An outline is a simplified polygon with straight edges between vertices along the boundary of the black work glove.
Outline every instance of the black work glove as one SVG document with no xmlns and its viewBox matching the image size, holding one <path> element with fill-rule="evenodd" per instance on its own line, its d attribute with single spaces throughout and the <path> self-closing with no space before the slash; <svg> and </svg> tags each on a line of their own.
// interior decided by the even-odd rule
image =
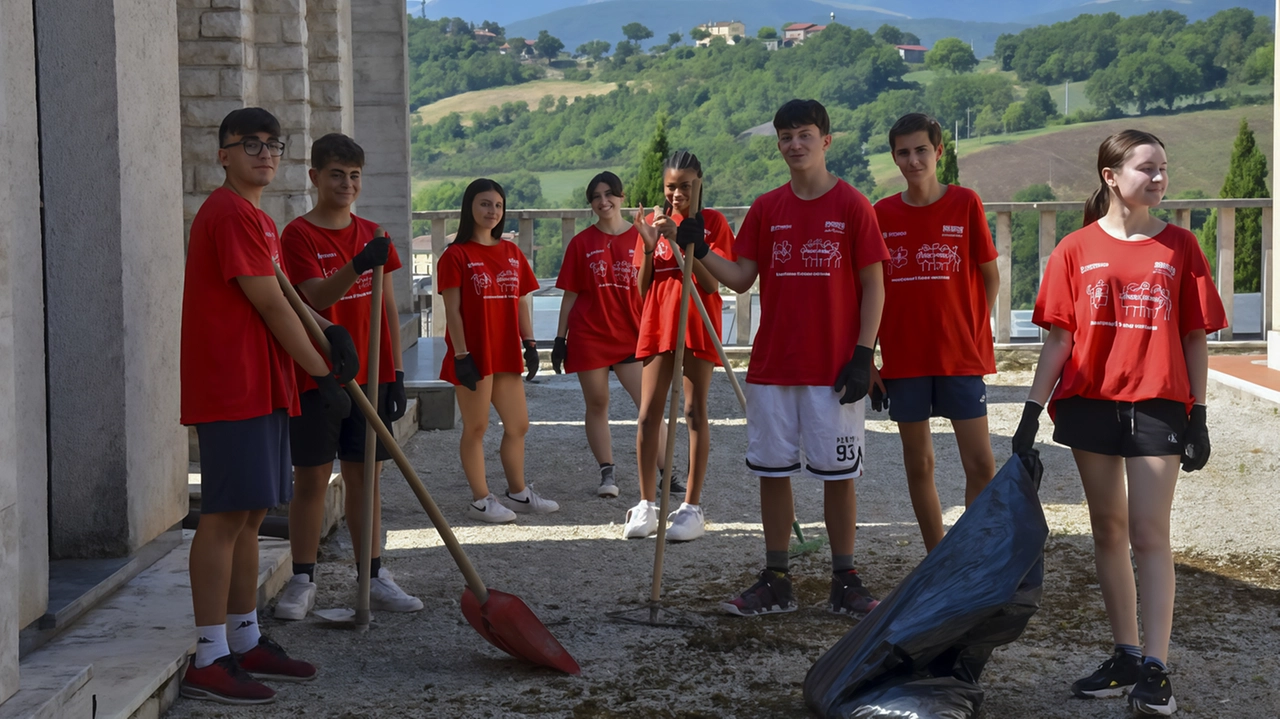
<svg viewBox="0 0 1280 719">
<path fill-rule="evenodd" d="M 458 380 L 461 385 L 472 391 L 476 390 L 477 384 L 482 378 L 471 354 L 469 353 L 460 358 L 455 358 L 455 373 Z"/>
<path fill-rule="evenodd" d="M 888 394 L 882 391 L 878 385 L 872 385 L 870 392 L 871 402 L 872 409 L 877 412 L 886 411 L 889 409 L 890 400 Z"/>
<path fill-rule="evenodd" d="M 1201 404 L 1197 404 L 1192 407 L 1184 434 L 1184 444 L 1182 452 L 1182 469 L 1187 472 L 1197 471 L 1205 466 L 1211 454 L 1211 446 L 1206 423 L 1206 406 Z"/>
<path fill-rule="evenodd" d="M 857 345 L 850 361 L 846 363 L 837 376 L 833 389 L 836 393 L 843 392 L 839 400 L 840 404 L 848 404 L 856 402 L 866 396 L 870 385 L 870 377 L 871 365 L 874 353 L 873 349 L 861 345 Z"/>
<path fill-rule="evenodd" d="M 551 355 L 551 362 L 553 370 L 556 374 L 562 373 L 562 364 L 566 362 L 567 354 L 567 345 L 565 337 L 555 337 L 554 344 Z"/>
<path fill-rule="evenodd" d="M 537 373 L 539 368 L 539 359 L 536 340 L 530 339 L 524 339 L 523 342 L 524 351 L 523 356 L 527 373 L 526 380 L 532 380 Z"/>
<path fill-rule="evenodd" d="M 400 420 L 405 414 L 407 410 L 407 396 L 404 383 L 404 372 L 397 370 L 395 373 L 395 379 L 388 388 L 387 403 L 387 407 L 391 421 Z"/>
<path fill-rule="evenodd" d="M 307 403 L 314 402 L 318 403 L 313 407 L 307 409 L 311 411 L 318 411 L 328 419 L 330 423 L 336 424 L 348 416 L 351 410 L 351 399 L 332 374 L 323 376 L 312 376 L 319 389 L 317 394 L 305 393 Z"/>
<path fill-rule="evenodd" d="M 336 382 L 343 385 L 355 378 L 359 374 L 360 362 L 358 352 L 350 335 L 346 329 L 340 325 L 333 324 L 322 331 L 330 345 L 330 362 Z"/>
<path fill-rule="evenodd" d="M 351 261 L 354 269 L 358 276 L 376 266 L 384 265 L 388 261 L 391 242 L 390 237 L 374 237 L 365 246 Z"/>
<path fill-rule="evenodd" d="M 676 238 L 676 243 L 685 255 L 689 255 L 689 247 L 692 246 L 693 257 L 700 260 L 706 256 L 710 249 L 705 239 L 705 225 L 702 213 L 698 212 L 697 214 L 684 219 L 677 229 Z"/>
<path fill-rule="evenodd" d="M 1021 419 L 1012 439 L 1012 451 L 1014 455 L 1022 456 L 1030 454 L 1033 450 L 1036 435 L 1039 428 L 1039 418 L 1044 409 L 1042 405 L 1032 400 L 1026 400 Z"/>
</svg>

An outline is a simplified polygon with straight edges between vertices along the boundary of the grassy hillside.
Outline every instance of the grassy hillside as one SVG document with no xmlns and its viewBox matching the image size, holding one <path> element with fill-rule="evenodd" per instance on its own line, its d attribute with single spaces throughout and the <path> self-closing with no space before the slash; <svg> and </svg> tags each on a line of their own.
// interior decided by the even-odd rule
<svg viewBox="0 0 1280 719">
<path fill-rule="evenodd" d="M 549 205 L 555 205 L 570 199 L 572 207 L 587 207 L 582 194 L 587 182 L 596 174 L 605 170 L 619 172 L 621 168 L 599 168 L 592 169 L 534 172 L 540 182 L 543 196 Z M 415 194 L 422 188 L 442 183 L 448 180 L 465 183 L 475 179 L 474 177 L 433 177 L 428 179 L 414 178 L 411 189 Z"/>
<path fill-rule="evenodd" d="M 576 82 L 561 80 L 541 80 L 522 84 L 475 91 L 449 97 L 419 108 L 417 113 L 426 124 L 433 124 L 450 113 L 457 112 L 462 114 L 464 124 L 470 125 L 469 117 L 471 113 L 481 111 L 510 102 L 524 101 L 535 109 L 543 96 L 550 95 L 554 97 L 566 96 L 571 103 L 575 98 L 608 93 L 617 87 L 613 83 L 590 82 Z"/>
<path fill-rule="evenodd" d="M 1170 194 L 1196 189 L 1216 197 L 1226 175 L 1231 150 L 1240 118 L 1247 118 L 1268 161 L 1274 178 L 1274 159 L 1272 155 L 1273 118 L 1271 105 L 1204 111 L 1168 116 L 1153 116 L 1044 128 L 1027 132 L 961 141 L 959 145 L 961 183 L 978 191 L 985 201 L 1007 201 L 1019 190 L 1036 183 L 1049 183 L 1060 199 L 1084 199 L 1096 186 L 1096 146 L 1108 135 L 1131 126 L 1152 132 L 1165 141 L 1170 159 Z M 887 152 L 870 157 L 871 170 L 879 186 L 898 192 L 906 187 Z M 1071 100 L 1075 103 L 1074 85 Z"/>
</svg>

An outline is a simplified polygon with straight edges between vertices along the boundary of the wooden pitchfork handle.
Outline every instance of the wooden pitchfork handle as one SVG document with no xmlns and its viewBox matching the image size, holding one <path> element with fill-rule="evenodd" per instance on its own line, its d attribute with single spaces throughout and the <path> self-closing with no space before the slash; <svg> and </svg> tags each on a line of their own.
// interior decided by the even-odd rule
<svg viewBox="0 0 1280 719">
<path fill-rule="evenodd" d="M 489 598 L 488 590 L 464 551 L 442 513 L 417 475 L 408 459 L 367 398 L 353 379 L 346 384 L 346 388 L 354 403 L 364 415 L 368 424 L 375 430 L 377 437 L 391 454 L 407 482 L 429 517 L 479 603 L 483 605 Z M 276 265 L 275 274 L 282 291 L 314 342 L 328 355 L 330 345 L 316 321 L 280 268 Z"/>
<path fill-rule="evenodd" d="M 711 339 L 714 347 L 743 411 L 746 412 L 746 400 L 744 392 L 730 364 L 720 339 L 699 293 L 695 291 L 690 295 L 702 319 L 707 333 Z M 682 273 L 686 273 L 686 262 L 681 251 L 677 248 L 674 254 L 678 266 Z M 693 271 L 698 267 L 699 263 L 696 257 L 691 257 L 688 262 L 690 269 L 688 274 L 692 275 Z M 751 328 L 747 328 L 748 334 Z M 743 331 L 739 327 L 739 332 Z"/>
<path fill-rule="evenodd" d="M 377 444 L 375 427 L 370 423 L 366 422 L 362 493 L 363 497 L 361 536 L 361 547 L 358 559 L 359 577 L 355 621 L 357 628 L 366 629 L 370 622 L 371 561 L 372 557 L 374 506 L 378 498 L 376 491 Z M 380 342 L 384 278 L 384 266 L 377 265 L 372 268 L 371 313 L 367 358 L 365 394 L 368 400 L 376 409 L 379 395 L 379 378 Z"/>
</svg>

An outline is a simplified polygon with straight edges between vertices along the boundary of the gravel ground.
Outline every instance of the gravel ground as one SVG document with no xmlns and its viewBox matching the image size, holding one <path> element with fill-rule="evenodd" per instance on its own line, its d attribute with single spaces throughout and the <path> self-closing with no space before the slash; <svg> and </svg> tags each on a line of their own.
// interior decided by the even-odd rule
<svg viewBox="0 0 1280 719">
<path fill-rule="evenodd" d="M 319 664 L 321 676 L 313 685 L 282 685 L 276 705 L 235 709 L 179 699 L 170 717 L 803 717 L 802 682 L 810 664 L 850 627 L 852 621 L 823 611 L 830 578 L 826 548 L 794 560 L 798 613 L 752 619 L 721 616 L 715 606 L 750 584 L 763 561 L 756 482 L 744 467 L 745 424 L 727 381 L 713 383 L 711 472 L 704 498 L 709 534 L 693 543 L 668 546 L 664 586 L 667 605 L 701 615 L 706 626 L 691 631 L 609 623 L 605 612 L 639 606 L 648 598 L 654 540 L 620 540 L 624 511 L 636 501 L 633 405 L 615 380 L 611 416 L 622 497 L 605 501 L 594 496 L 597 474 L 581 427 L 582 399 L 575 377 L 542 375 L 527 388 L 532 424 L 528 447 L 528 476 L 539 492 L 560 502 L 561 512 L 504 526 L 479 526 L 463 517 L 469 494 L 457 460 L 458 430 L 418 433 L 405 448 L 487 583 L 524 598 L 583 666 L 581 677 L 567 677 L 521 664 L 484 642 L 463 619 L 458 602 L 464 582 L 394 467 L 384 482 L 384 524 L 388 531 L 384 562 L 405 589 L 423 598 L 427 609 L 414 615 L 379 614 L 366 635 L 315 621 L 279 623 L 264 612 L 264 628 L 295 655 Z M 1173 517 L 1179 586 L 1170 663 L 1180 714 L 1186 717 L 1280 717 L 1280 541 L 1272 508 L 1280 470 L 1280 414 L 1272 407 L 1211 394 L 1209 421 L 1215 450 L 1207 470 L 1182 477 Z M 1046 443 L 1041 496 L 1049 522 L 1044 603 L 1019 642 L 996 651 L 983 676 L 985 717 L 1120 717 L 1128 714 L 1118 700 L 1080 701 L 1069 696 L 1068 683 L 1091 670 L 1110 650 L 1109 632 L 1094 572 L 1086 506 L 1068 449 Z M 884 597 L 925 555 L 905 487 L 899 439 L 887 416 L 868 412 L 867 475 L 859 481 L 859 530 L 855 560 L 872 591 Z M 989 408 L 997 457 L 1005 453 L 1031 378 L 1029 372 L 1005 372 L 990 379 Z M 317 607 L 353 606 L 355 588 L 350 546 L 344 529 L 325 542 Z M 937 481 L 949 525 L 963 510 L 963 476 L 948 423 L 936 423 Z M 797 513 L 808 535 L 822 535 L 821 487 L 808 480 L 795 482 Z M 497 453 L 500 430 L 495 415 L 486 444 L 492 488 L 503 487 Z M 1040 442 L 1050 442 L 1051 424 L 1045 420 Z"/>
</svg>

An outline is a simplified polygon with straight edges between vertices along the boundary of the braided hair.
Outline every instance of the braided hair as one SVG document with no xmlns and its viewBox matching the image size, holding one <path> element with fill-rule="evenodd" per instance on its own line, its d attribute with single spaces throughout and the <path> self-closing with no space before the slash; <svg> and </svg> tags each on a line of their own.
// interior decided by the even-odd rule
<svg viewBox="0 0 1280 719">
<path fill-rule="evenodd" d="M 668 170 L 693 170 L 699 179 L 703 179 L 703 169 L 697 156 L 686 150 L 679 150 L 672 154 L 663 164 L 664 173 Z M 696 209 L 691 208 L 691 215 L 695 215 L 705 208 L 702 188 L 698 194 L 699 203 Z"/>
</svg>

